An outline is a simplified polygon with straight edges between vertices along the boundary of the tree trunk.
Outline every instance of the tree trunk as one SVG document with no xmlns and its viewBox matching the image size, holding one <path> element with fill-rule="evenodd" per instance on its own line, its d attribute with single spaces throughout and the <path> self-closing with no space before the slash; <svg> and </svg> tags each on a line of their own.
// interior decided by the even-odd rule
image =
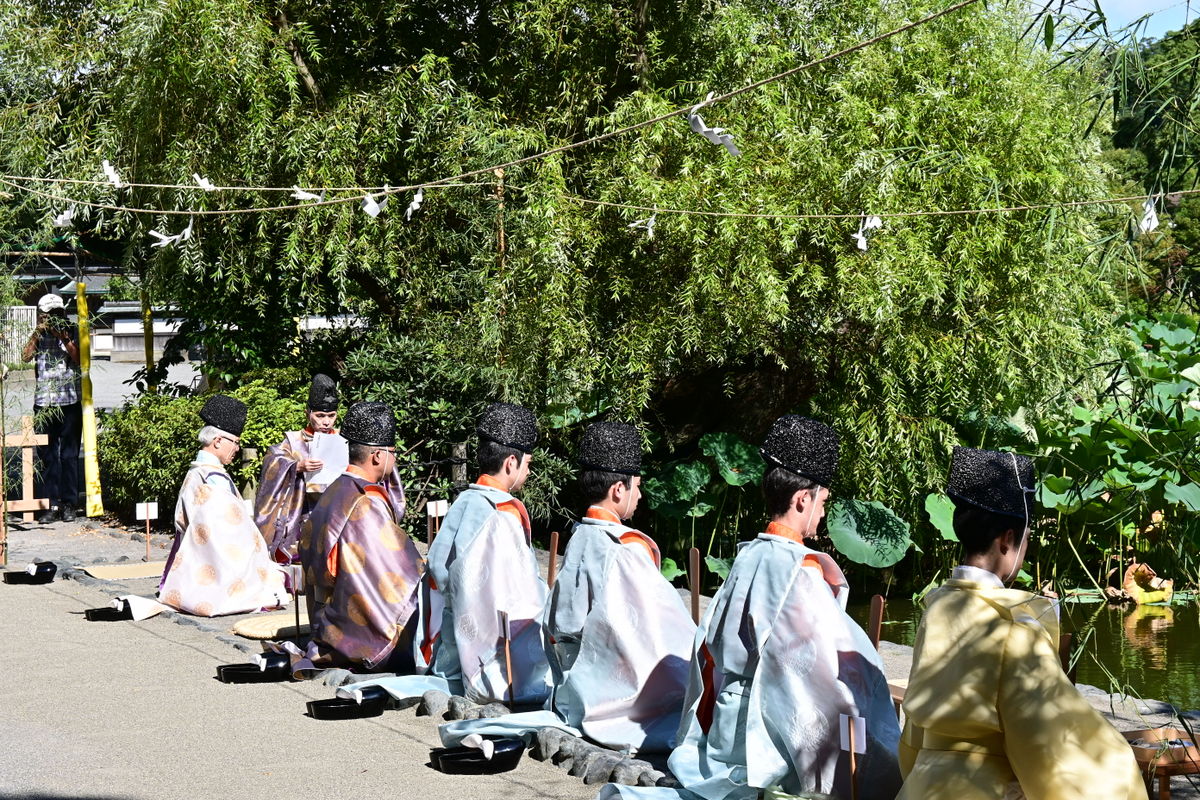
<svg viewBox="0 0 1200 800">
<path fill-rule="evenodd" d="M 303 84 L 313 100 L 318 111 L 323 111 L 325 107 L 324 99 L 320 88 L 308 67 L 300 50 L 292 34 L 292 27 L 282 7 L 277 13 L 275 19 L 275 25 L 277 30 L 284 39 L 284 43 L 290 54 Z"/>
</svg>

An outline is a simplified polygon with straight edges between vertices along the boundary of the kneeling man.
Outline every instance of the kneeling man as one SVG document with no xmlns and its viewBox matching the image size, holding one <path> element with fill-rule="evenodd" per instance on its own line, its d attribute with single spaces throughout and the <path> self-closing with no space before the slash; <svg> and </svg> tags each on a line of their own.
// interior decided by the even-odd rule
<svg viewBox="0 0 1200 800">
<path fill-rule="evenodd" d="M 1082 697 L 1063 671 L 1058 652 L 1059 621 L 1050 600 L 1026 591 L 1004 588 L 1021 570 L 1029 537 L 1035 481 L 1032 461 L 1016 454 L 955 447 L 947 492 L 955 504 L 953 525 L 964 552 L 963 564 L 955 568 L 949 581 L 925 596 L 926 610 L 919 626 L 904 704 L 906 724 L 900 747 L 901 764 L 906 776 L 900 797 L 909 800 L 996 800 L 1013 797 L 1035 800 L 1082 800 L 1089 798 L 1139 800 L 1147 794 L 1128 742 Z"/>
<path fill-rule="evenodd" d="M 428 568 L 431 590 L 438 592 L 443 605 L 438 635 L 422 644 L 432 650 L 431 674 L 447 680 L 451 691 L 483 705 L 490 702 L 542 703 L 549 694 L 549 669 L 543 641 L 541 618 L 547 593 L 532 547 L 529 516 L 523 504 L 510 493 L 520 490 L 527 478 L 537 435 L 535 416 L 525 408 L 507 403 L 493 403 L 484 413 L 477 427 L 480 477 L 456 498 L 429 552 Z"/>
<path fill-rule="evenodd" d="M 328 486 L 307 520 L 301 533 L 300 550 L 312 636 L 305 657 L 292 666 L 298 678 L 329 667 L 368 672 L 411 672 L 413 668 L 412 637 L 420 575 L 420 557 L 411 539 L 403 532 L 387 491 L 379 482 L 393 470 L 395 459 L 395 419 L 388 404 L 361 401 L 349 408 L 340 434 L 349 442 L 349 463 L 347 471 Z"/>
<path fill-rule="evenodd" d="M 603 422 L 590 425 L 584 435 L 579 457 L 583 498 L 590 503 L 583 520 L 574 527 L 546 610 L 545 626 L 551 642 L 550 661 L 554 677 L 553 709 L 570 725 L 604 746 L 646 752 L 667 752 L 673 747 L 685 696 L 695 626 L 678 591 L 662 576 L 659 548 L 649 536 L 624 524 L 635 512 L 640 496 L 641 438 L 634 426 Z"/>
<path fill-rule="evenodd" d="M 728 576 L 709 605 L 696 636 L 686 708 L 680 730 L 681 740 L 668 762 L 684 791 L 677 794 L 709 800 L 751 800 L 773 786 L 789 794 L 817 792 L 847 799 L 853 795 L 849 753 L 842 748 L 841 727 L 853 724 L 857 732 L 857 796 L 865 800 L 893 800 L 901 782 L 896 756 L 899 728 L 879 655 L 864 632 L 845 612 L 849 590 L 843 573 L 830 556 L 808 548 L 804 541 L 817 533 L 837 463 L 837 436 L 827 425 L 797 416 L 777 420 L 760 451 L 767 464 L 762 486 L 770 522 L 760 536 L 741 546 Z"/>
<path fill-rule="evenodd" d="M 190 614 L 207 617 L 276 608 L 288 604 L 283 568 L 270 560 L 263 540 L 242 497 L 224 467 L 231 462 L 240 449 L 240 437 L 246 421 L 246 406 L 236 399 L 218 394 L 209 398 L 199 414 L 205 425 L 198 434 L 201 447 L 181 487 L 175 514 L 175 538 L 159 588 L 160 602 Z"/>
</svg>

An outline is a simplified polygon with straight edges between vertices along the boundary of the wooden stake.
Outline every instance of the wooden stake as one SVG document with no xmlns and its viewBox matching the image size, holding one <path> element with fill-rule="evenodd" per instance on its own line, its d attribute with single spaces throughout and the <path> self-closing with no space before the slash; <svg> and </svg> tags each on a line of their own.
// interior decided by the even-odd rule
<svg viewBox="0 0 1200 800">
<path fill-rule="evenodd" d="M 870 614 L 867 632 L 872 645 L 878 650 L 881 638 L 881 627 L 884 616 L 886 602 L 883 596 L 876 595 L 871 598 Z"/>
<path fill-rule="evenodd" d="M 559 532 L 553 530 L 550 536 L 549 558 L 547 579 L 547 583 L 550 588 L 554 586 L 557 574 L 557 554 L 559 542 Z"/>
<path fill-rule="evenodd" d="M 299 577 L 298 573 L 302 573 L 303 569 L 297 570 L 294 564 L 289 563 L 289 568 L 291 572 L 291 577 L 295 622 L 295 631 L 294 635 L 298 643 L 301 637 L 300 628 L 300 621 L 298 599 L 298 591 Z"/>
<path fill-rule="evenodd" d="M 146 552 L 145 560 L 148 564 L 151 560 L 151 552 L 150 543 L 151 527 L 149 515 L 148 513 L 146 516 L 146 530 L 145 532 Z"/>
<path fill-rule="evenodd" d="M 509 617 L 507 612 L 503 611 L 498 611 L 498 617 L 501 629 L 501 634 L 504 650 L 506 673 L 506 677 L 508 689 L 508 699 L 510 703 L 515 703 L 515 697 L 511 655 L 511 634 L 509 626 Z"/>
<path fill-rule="evenodd" d="M 849 765 L 851 785 L 851 800 L 857 800 L 858 796 L 857 777 L 856 749 L 855 734 L 855 718 L 849 715 L 847 719 L 848 725 Z"/>
<path fill-rule="evenodd" d="M 691 594 L 691 611 L 694 623 L 698 625 L 700 620 L 700 552 L 698 548 L 692 547 L 689 553 L 689 582 Z"/>
</svg>

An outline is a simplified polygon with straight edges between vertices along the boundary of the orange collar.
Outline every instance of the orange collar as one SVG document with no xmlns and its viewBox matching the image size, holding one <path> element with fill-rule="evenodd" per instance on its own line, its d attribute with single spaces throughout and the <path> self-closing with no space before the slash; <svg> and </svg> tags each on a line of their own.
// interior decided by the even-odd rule
<svg viewBox="0 0 1200 800">
<path fill-rule="evenodd" d="M 369 484 L 372 483 L 361 467 L 352 464 L 347 466 L 346 473 L 367 481 Z"/>
<path fill-rule="evenodd" d="M 800 544 L 804 543 L 804 536 L 794 529 L 777 521 L 773 521 L 768 524 L 765 532 L 770 535 L 774 535 L 782 537 Z"/>
<path fill-rule="evenodd" d="M 606 521 L 621 524 L 620 518 L 613 512 L 604 508 L 596 506 L 590 506 L 584 516 L 588 519 L 593 519 Z"/>
<path fill-rule="evenodd" d="M 498 479 L 488 474 L 481 474 L 475 483 L 484 486 L 508 493 L 508 491 Z"/>
</svg>

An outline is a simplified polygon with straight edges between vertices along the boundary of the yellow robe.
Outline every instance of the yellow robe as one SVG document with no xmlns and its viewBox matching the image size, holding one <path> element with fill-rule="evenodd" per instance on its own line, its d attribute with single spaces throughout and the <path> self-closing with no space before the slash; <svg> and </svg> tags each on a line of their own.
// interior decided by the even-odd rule
<svg viewBox="0 0 1200 800">
<path fill-rule="evenodd" d="M 1027 592 L 1002 588 L 956 577 L 926 597 L 927 609 L 918 632 L 904 705 L 907 720 L 900 744 L 900 762 L 905 781 L 898 800 L 1064 800 L 1097 798 L 1143 800 L 1147 793 L 1131 749 L 1122 736 L 1081 696 L 1063 672 L 1057 652 L 1058 623 L 1050 601 Z"/>
</svg>

